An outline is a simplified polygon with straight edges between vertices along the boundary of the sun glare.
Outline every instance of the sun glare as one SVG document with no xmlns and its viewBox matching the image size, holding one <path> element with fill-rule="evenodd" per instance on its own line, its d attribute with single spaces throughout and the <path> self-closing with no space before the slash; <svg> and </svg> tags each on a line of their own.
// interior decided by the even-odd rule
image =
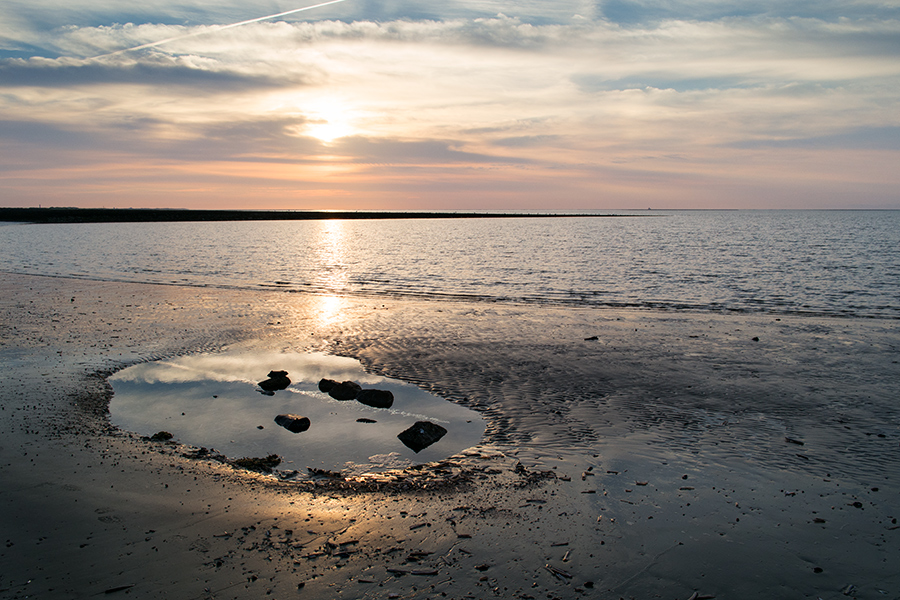
<svg viewBox="0 0 900 600">
<path fill-rule="evenodd" d="M 317 122 L 313 122 L 307 127 L 306 131 L 309 135 L 327 143 L 341 137 L 345 137 L 351 134 L 352 129 L 348 124 L 330 120 L 323 119 Z"/>
<path fill-rule="evenodd" d="M 341 317 L 341 309 L 345 303 L 344 299 L 336 295 L 346 290 L 349 283 L 349 278 L 345 263 L 346 257 L 346 234 L 344 222 L 339 220 L 325 220 L 317 223 L 318 227 L 315 236 L 311 239 L 315 258 L 319 271 L 316 278 L 318 287 L 326 293 L 319 300 L 317 320 L 320 326 L 328 326 Z"/>
<path fill-rule="evenodd" d="M 329 107 L 325 107 L 312 111 L 308 115 L 308 120 L 304 132 L 308 135 L 316 138 L 326 143 L 332 142 L 336 139 L 352 135 L 355 131 L 351 121 L 350 112 L 337 105 Z"/>
<path fill-rule="evenodd" d="M 266 99 L 265 111 L 292 118 L 298 121 L 295 125 L 290 126 L 289 130 L 292 135 L 314 138 L 326 144 L 343 137 L 366 134 L 366 124 L 372 117 L 369 111 L 364 109 L 351 97 L 340 97 L 313 95 L 291 91 L 272 95 Z"/>
</svg>

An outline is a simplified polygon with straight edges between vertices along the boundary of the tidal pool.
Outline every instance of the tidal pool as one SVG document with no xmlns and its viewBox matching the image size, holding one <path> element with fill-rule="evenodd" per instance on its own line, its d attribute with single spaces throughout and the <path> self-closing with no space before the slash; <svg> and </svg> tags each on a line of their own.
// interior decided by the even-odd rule
<svg viewBox="0 0 900 600">
<path fill-rule="evenodd" d="M 109 377 L 114 393 L 110 405 L 111 422 L 119 428 L 147 435 L 167 430 L 181 443 L 213 449 L 231 458 L 278 455 L 283 459 L 279 469 L 304 471 L 309 468 L 357 472 L 380 470 L 443 459 L 480 443 L 486 424 L 478 413 L 433 395 L 405 382 L 366 373 L 361 364 L 354 359 L 315 353 L 267 353 L 235 351 L 213 354 L 194 355 L 134 365 Z M 365 389 L 390 390 L 395 400 L 390 408 L 373 408 L 355 400 L 339 401 L 318 389 L 320 379 L 357 382 Z M 430 422 L 447 431 L 440 439 L 416 453 L 397 436 L 419 422 Z M 275 417 L 286 413 L 309 418 L 310 427 L 296 434 L 275 423 Z M 258 384 L 266 380 L 270 371 L 287 371 L 291 383 L 284 389 L 266 393 Z"/>
</svg>

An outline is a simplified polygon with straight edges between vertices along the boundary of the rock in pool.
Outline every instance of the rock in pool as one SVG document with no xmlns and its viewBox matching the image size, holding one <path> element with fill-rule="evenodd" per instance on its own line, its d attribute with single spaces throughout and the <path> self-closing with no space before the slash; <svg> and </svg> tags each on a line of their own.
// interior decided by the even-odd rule
<svg viewBox="0 0 900 600">
<path fill-rule="evenodd" d="M 280 414 L 274 418 L 275 423 L 294 433 L 299 433 L 308 430 L 311 423 L 309 418 L 293 414 Z"/>
<path fill-rule="evenodd" d="M 394 399 L 392 392 L 388 390 L 368 389 L 363 389 L 356 395 L 356 400 L 361 403 L 368 406 L 378 408 L 389 408 L 392 406 Z"/>
<path fill-rule="evenodd" d="M 427 421 L 418 421 L 411 427 L 400 433 L 397 437 L 405 445 L 416 453 L 417 453 L 433 444 L 442 438 L 448 431 L 441 426 Z"/>
<path fill-rule="evenodd" d="M 283 370 L 277 371 L 273 370 L 268 373 L 269 379 L 258 383 L 258 385 L 264 392 L 272 392 L 285 389 L 291 384 L 291 380 L 288 377 L 288 372 Z"/>
<path fill-rule="evenodd" d="M 346 381 L 339 383 L 337 383 L 329 389 L 327 393 L 333 398 L 341 401 L 354 400 L 362 389 L 360 385 L 352 381 Z M 320 383 L 320 390 L 321 388 L 321 381 Z"/>
</svg>

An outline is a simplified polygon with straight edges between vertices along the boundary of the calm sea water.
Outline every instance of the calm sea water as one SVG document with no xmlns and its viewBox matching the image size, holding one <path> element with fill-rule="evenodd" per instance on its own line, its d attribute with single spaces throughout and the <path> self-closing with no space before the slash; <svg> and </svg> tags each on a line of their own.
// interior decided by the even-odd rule
<svg viewBox="0 0 900 600">
<path fill-rule="evenodd" d="M 0 228 L 0 271 L 107 280 L 338 294 L 404 296 L 438 300 L 445 298 L 583 306 L 622 306 L 681 310 L 804 313 L 860 317 L 900 318 L 900 211 L 679 211 L 646 213 L 638 217 L 590 218 L 413 220 L 13 225 Z"/>
</svg>

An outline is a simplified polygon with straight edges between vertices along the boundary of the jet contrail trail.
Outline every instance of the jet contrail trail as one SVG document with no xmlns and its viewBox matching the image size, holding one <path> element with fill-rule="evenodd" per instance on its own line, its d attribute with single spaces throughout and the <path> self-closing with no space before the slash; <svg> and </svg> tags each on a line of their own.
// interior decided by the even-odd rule
<svg viewBox="0 0 900 600">
<path fill-rule="evenodd" d="M 93 57 L 87 60 L 92 60 L 157 46 L 171 42 L 196 36 L 220 31 L 262 21 L 285 16 L 296 13 L 314 9 L 346 1 L 347 0 L 331 0 L 318 4 L 304 7 L 283 12 L 230 24 L 212 27 L 207 29 L 165 39 L 100 55 Z"/>
</svg>

